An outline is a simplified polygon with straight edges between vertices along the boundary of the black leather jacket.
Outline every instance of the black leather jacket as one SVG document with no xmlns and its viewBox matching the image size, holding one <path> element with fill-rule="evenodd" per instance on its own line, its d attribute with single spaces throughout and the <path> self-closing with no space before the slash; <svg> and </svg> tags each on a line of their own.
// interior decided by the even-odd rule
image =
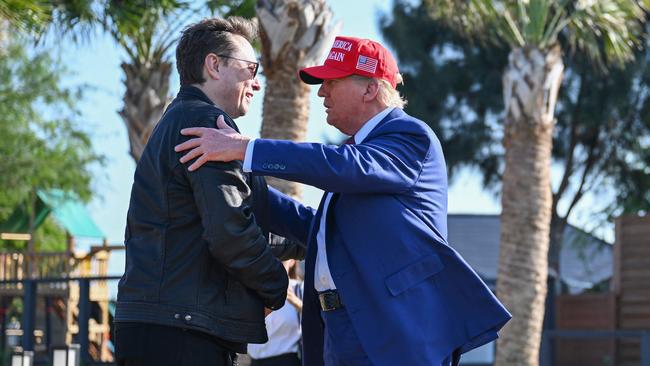
<svg viewBox="0 0 650 366">
<path fill-rule="evenodd" d="M 258 224 L 263 226 L 268 210 L 268 188 L 263 178 L 243 173 L 241 160 L 228 163 L 209 162 L 193 173 L 186 170 L 190 163 L 182 164 L 178 161 L 182 154 L 174 152 L 174 146 L 189 139 L 179 133 L 182 128 L 195 126 L 214 127 L 217 116 L 223 114 L 230 125 L 236 128 L 234 122 L 211 102 L 199 88 L 182 87 L 154 130 L 136 169 L 132 189 L 125 236 L 126 256 L 126 269 L 119 286 L 115 321 L 150 323 L 194 329 L 211 334 L 226 341 L 244 343 L 263 343 L 267 341 L 263 308 L 279 309 L 284 303 L 288 284 L 287 275 L 280 261 L 275 258 L 269 245 L 269 235 Z M 304 257 L 304 247 L 296 249 L 296 243 L 283 244 L 282 238 L 273 237 L 276 256 Z"/>
</svg>

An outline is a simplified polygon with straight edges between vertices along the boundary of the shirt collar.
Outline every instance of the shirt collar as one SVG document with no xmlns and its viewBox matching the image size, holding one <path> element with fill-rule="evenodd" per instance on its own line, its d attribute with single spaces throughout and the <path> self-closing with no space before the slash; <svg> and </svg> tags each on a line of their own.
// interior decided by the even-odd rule
<svg viewBox="0 0 650 366">
<path fill-rule="evenodd" d="M 365 123 L 361 128 L 354 136 L 354 140 L 355 144 L 359 144 L 363 142 L 370 132 L 395 108 L 393 107 L 388 107 L 384 109 L 384 110 L 377 114 Z"/>
</svg>

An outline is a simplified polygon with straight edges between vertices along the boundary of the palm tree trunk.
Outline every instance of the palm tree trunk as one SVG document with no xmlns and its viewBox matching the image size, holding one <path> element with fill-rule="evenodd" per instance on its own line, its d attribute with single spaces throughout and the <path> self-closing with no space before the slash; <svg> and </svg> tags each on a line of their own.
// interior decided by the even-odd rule
<svg viewBox="0 0 650 366">
<path fill-rule="evenodd" d="M 274 78 L 267 78 L 266 86 L 267 90 L 264 97 L 263 108 L 264 121 L 261 128 L 261 138 L 267 138 L 297 141 L 304 141 L 306 136 L 309 108 L 309 87 L 296 79 L 294 71 L 290 73 L 277 73 Z M 283 192 L 295 198 L 300 198 L 302 193 L 302 187 L 300 183 L 292 182 L 272 177 L 267 177 L 268 183 Z"/>
<path fill-rule="evenodd" d="M 332 13 L 323 0 L 267 0 L 258 2 L 257 12 L 261 30 L 262 52 L 262 64 L 266 81 L 266 88 L 263 105 L 263 123 L 261 129 L 261 138 L 304 141 L 307 131 L 310 88 L 298 79 L 297 69 L 317 63 L 331 44 L 336 32 L 330 24 Z M 302 189 L 299 183 L 285 181 L 274 178 L 268 178 L 269 183 L 283 192 L 296 198 L 300 197 Z"/>
<path fill-rule="evenodd" d="M 561 280 L 560 266 L 561 252 L 563 247 L 564 233 L 568 223 L 566 217 L 560 217 L 556 212 L 552 212 L 550 231 L 549 251 L 548 258 L 549 263 L 548 264 L 549 268 L 555 271 L 558 280 Z"/>
<path fill-rule="evenodd" d="M 130 145 L 130 153 L 137 164 L 142 154 L 145 146 L 153 130 L 169 101 L 169 80 L 172 68 L 172 63 L 162 62 L 141 64 L 137 63 L 122 63 L 121 66 L 125 74 L 124 82 L 126 89 L 123 99 L 124 107 L 119 113 L 127 127 Z"/>
<path fill-rule="evenodd" d="M 503 76 L 504 98 L 506 113 L 504 140 L 505 154 L 505 169 L 503 179 L 500 254 L 498 274 L 497 293 L 504 304 L 513 314 L 513 318 L 503 330 L 497 348 L 496 365 L 528 366 L 539 365 L 539 351 L 544 313 L 548 267 L 549 232 L 552 200 L 550 178 L 552 139 L 555 103 L 562 78 L 563 64 L 559 47 L 544 51 L 534 48 L 517 48 L 510 53 L 508 66 Z"/>
</svg>

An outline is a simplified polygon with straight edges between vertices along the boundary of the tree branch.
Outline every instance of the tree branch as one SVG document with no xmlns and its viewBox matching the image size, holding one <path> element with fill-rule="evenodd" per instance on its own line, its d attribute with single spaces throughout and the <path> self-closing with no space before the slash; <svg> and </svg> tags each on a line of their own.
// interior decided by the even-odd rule
<svg viewBox="0 0 650 366">
<path fill-rule="evenodd" d="M 576 102 L 576 106 L 572 115 L 571 121 L 570 138 L 569 147 L 567 151 L 567 156 L 563 176 L 560 184 L 556 193 L 553 193 L 552 212 L 557 212 L 557 205 L 569 186 L 569 182 L 574 170 L 574 156 L 577 145 L 577 129 L 579 121 L 579 116 L 581 112 L 582 101 L 584 100 L 584 93 L 585 85 L 584 81 L 585 73 L 583 70 L 580 77 L 580 86 Z M 557 217 L 560 217 L 559 212 Z"/>
</svg>

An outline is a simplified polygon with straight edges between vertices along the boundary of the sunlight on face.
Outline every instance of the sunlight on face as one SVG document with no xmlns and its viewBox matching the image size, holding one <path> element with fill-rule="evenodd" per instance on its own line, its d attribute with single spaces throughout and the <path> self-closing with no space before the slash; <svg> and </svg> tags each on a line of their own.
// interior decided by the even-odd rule
<svg viewBox="0 0 650 366">
<path fill-rule="evenodd" d="M 248 110 L 255 92 L 261 89 L 258 79 L 254 76 L 256 59 L 254 50 L 248 41 L 240 36 L 233 36 L 233 41 L 237 48 L 228 56 L 232 58 L 224 57 L 225 62 L 221 71 L 222 77 L 223 93 L 226 105 L 222 106 L 227 113 L 233 118 L 237 118 L 246 114 Z"/>
<path fill-rule="evenodd" d="M 347 77 L 339 79 L 324 80 L 318 91 L 318 96 L 324 98 L 323 104 L 326 109 L 327 119 L 328 124 L 333 126 L 343 133 L 349 135 L 353 135 L 359 129 L 359 116 L 358 109 L 363 103 L 363 97 L 366 87 L 364 83 L 352 77 Z"/>
</svg>

